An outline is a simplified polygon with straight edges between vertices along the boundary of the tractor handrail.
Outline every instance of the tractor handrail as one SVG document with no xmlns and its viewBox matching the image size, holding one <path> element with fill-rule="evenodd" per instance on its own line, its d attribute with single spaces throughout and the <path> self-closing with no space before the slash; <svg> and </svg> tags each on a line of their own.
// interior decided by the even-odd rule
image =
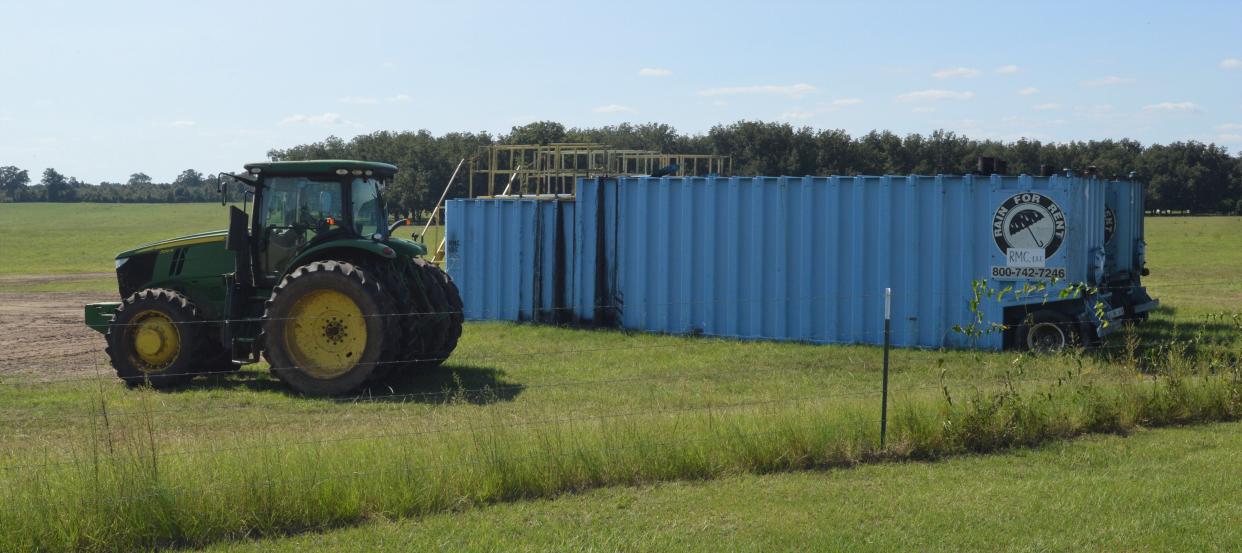
<svg viewBox="0 0 1242 553">
<path fill-rule="evenodd" d="M 466 159 L 462 157 L 451 176 L 443 192 L 429 217 L 427 222 L 419 236 L 420 240 L 423 238 L 440 210 L 454 181 Z"/>
</svg>

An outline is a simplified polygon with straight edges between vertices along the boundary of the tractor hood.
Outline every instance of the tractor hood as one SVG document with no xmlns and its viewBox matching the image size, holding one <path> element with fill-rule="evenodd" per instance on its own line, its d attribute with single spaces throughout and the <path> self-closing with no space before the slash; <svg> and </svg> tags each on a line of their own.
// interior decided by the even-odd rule
<svg viewBox="0 0 1242 553">
<path fill-rule="evenodd" d="M 225 241 L 228 233 L 226 229 L 206 232 L 197 233 L 150 243 L 120 253 L 115 257 L 119 259 L 126 258 L 139 254 L 194 245 Z"/>
</svg>

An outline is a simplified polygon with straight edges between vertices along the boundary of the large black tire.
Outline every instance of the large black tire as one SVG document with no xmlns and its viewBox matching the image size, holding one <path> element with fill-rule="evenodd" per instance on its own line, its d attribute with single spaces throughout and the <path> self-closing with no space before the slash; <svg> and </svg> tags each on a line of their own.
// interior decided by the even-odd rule
<svg viewBox="0 0 1242 553">
<path fill-rule="evenodd" d="M 453 352 L 461 335 L 463 320 L 461 299 L 457 288 L 448 275 L 434 264 L 421 259 L 416 259 L 414 266 L 420 273 L 430 308 L 429 324 L 425 325 L 426 330 L 423 339 L 423 349 L 414 365 L 420 369 L 430 369 L 440 366 Z"/>
<path fill-rule="evenodd" d="M 444 338 L 438 351 L 436 351 L 434 357 L 436 366 L 442 363 L 453 353 L 463 332 L 464 316 L 464 305 L 461 299 L 459 289 L 447 273 L 434 264 L 428 263 L 427 268 L 433 275 L 434 279 L 440 284 L 447 308 L 444 312 L 448 314 L 447 327 Z"/>
<path fill-rule="evenodd" d="M 1030 351 L 1042 353 L 1060 351 L 1083 343 L 1078 330 L 1078 324 L 1073 322 L 1070 318 L 1059 312 L 1051 310 L 1043 310 L 1030 314 L 1017 328 L 1017 340 L 1019 348 Z"/>
<path fill-rule="evenodd" d="M 359 266 L 348 262 L 328 260 L 312 262 L 293 270 L 274 288 L 265 308 L 263 331 L 265 354 L 276 377 L 305 395 L 320 396 L 346 394 L 364 384 L 378 367 L 398 362 L 401 351 L 401 326 L 395 301 L 382 289 L 379 269 Z"/>
<path fill-rule="evenodd" d="M 204 364 L 204 354 L 209 344 L 209 329 L 202 320 L 195 305 L 179 292 L 167 289 L 153 288 L 135 292 L 123 300 L 108 328 L 106 351 L 118 376 L 130 386 L 148 384 L 156 388 L 168 388 L 186 383 L 197 373 L 212 370 Z"/>
</svg>

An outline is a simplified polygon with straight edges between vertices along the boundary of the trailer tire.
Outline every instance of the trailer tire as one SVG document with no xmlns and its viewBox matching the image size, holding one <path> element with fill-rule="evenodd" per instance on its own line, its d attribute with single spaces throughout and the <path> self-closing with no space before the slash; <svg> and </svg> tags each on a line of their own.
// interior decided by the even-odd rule
<svg viewBox="0 0 1242 553">
<path fill-rule="evenodd" d="M 1052 310 L 1042 310 L 1031 314 L 1018 327 L 1018 345 L 1025 350 L 1043 353 L 1060 351 L 1077 344 L 1081 344 L 1081 337 L 1079 333 L 1078 324 L 1060 312 Z"/>
</svg>

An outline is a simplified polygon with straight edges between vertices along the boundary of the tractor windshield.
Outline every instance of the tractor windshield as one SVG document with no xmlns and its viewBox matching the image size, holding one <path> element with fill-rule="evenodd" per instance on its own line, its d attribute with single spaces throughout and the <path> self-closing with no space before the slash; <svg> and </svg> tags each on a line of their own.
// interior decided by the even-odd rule
<svg viewBox="0 0 1242 553">
<path fill-rule="evenodd" d="M 384 211 L 381 196 L 381 186 L 378 180 L 367 178 L 355 178 L 351 187 L 352 219 L 355 230 L 362 236 L 368 236 L 381 231 L 386 228 L 386 215 Z"/>
</svg>

